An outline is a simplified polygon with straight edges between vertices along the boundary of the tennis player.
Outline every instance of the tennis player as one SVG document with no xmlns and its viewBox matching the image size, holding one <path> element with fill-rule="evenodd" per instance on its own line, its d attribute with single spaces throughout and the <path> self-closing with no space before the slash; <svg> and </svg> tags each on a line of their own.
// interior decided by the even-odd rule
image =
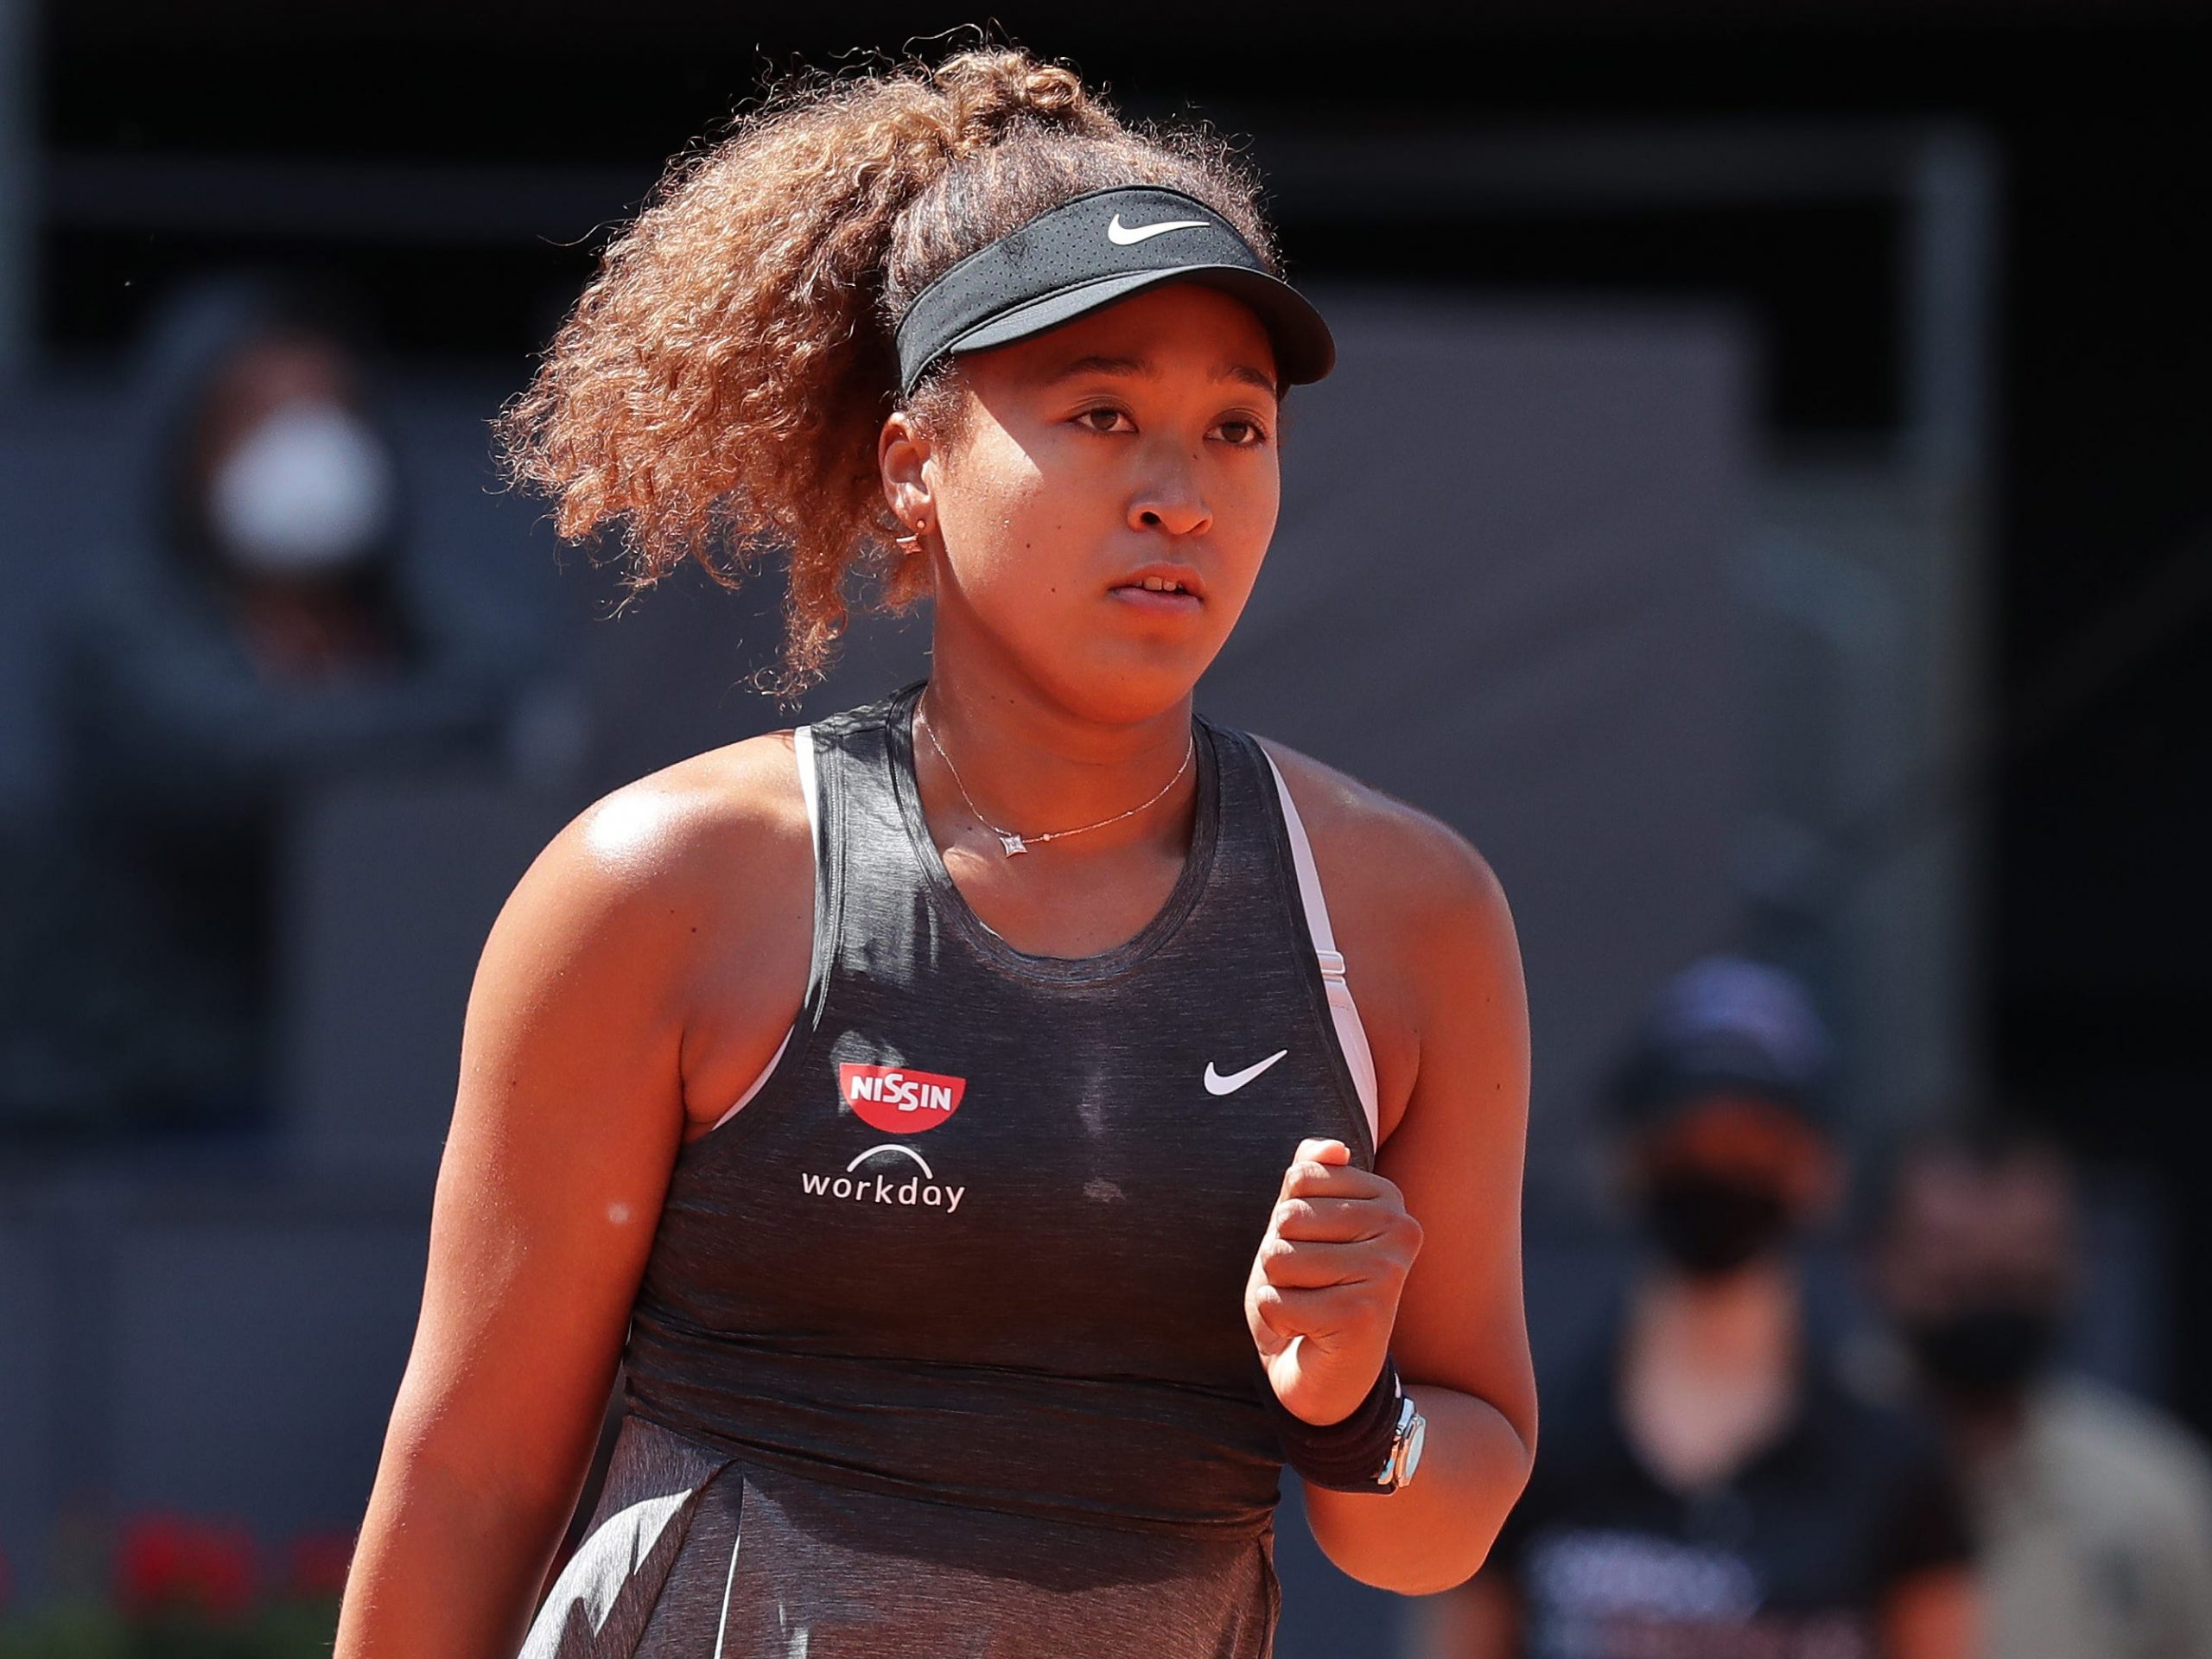
<svg viewBox="0 0 2212 1659">
<path fill-rule="evenodd" d="M 1284 1463 L 1299 1473 L 1319 1543 L 1351 1575 L 1404 1592 L 1440 1591 L 1476 1570 L 1531 1469 L 1536 1411 L 1520 1288 L 1518 1214 L 1529 1071 L 1523 982 L 1507 901 L 1478 853 L 1436 820 L 1311 760 L 1193 713 L 1193 689 L 1244 609 L 1279 514 L 1282 395 L 1331 370 L 1329 329 L 1281 275 L 1250 173 L 1202 130 L 1128 129 L 1067 69 L 998 47 L 785 86 L 673 173 L 620 238 L 499 427 L 515 477 L 550 493 L 564 536 L 622 524 L 636 581 L 773 543 L 790 556 L 787 684 L 817 674 L 843 623 L 847 578 L 873 574 L 884 602 L 933 601 L 930 678 L 836 716 L 708 752 L 612 791 L 563 829 L 524 874 L 490 932 L 468 1003 L 457 1103 L 439 1179 L 423 1313 L 359 1544 L 336 1646 L 340 1659 L 481 1656 L 1266 1656 L 1279 1614 L 1270 1522 Z M 588 1534 L 542 1597 L 620 1364 L 625 1415 Z M 1385 533 L 1342 555 L 1395 580 Z"/>
</svg>

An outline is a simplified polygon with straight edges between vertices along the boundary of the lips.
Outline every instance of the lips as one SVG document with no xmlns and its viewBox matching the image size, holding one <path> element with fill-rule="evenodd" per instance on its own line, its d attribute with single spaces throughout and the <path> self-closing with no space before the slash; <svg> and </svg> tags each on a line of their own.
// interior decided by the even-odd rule
<svg viewBox="0 0 2212 1659">
<path fill-rule="evenodd" d="M 1125 575 L 1109 588 L 1116 598 L 1151 609 L 1182 610 L 1194 607 L 1204 601 L 1203 584 L 1195 570 L 1188 566 L 1163 563 L 1150 565 Z"/>
</svg>

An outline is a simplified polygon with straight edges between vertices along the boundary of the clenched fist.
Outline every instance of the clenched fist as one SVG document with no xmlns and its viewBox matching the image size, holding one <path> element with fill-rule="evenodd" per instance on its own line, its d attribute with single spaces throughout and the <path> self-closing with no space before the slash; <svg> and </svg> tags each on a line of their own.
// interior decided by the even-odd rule
<svg viewBox="0 0 2212 1659">
<path fill-rule="evenodd" d="M 1339 1140 L 1308 1139 L 1301 1141 L 1286 1173 L 1265 1234 L 1258 1246 L 1244 1295 L 1248 1324 L 1278 1399 L 1294 1415 L 1315 1426 L 1338 1422 L 1351 1414 L 1369 1394 L 1385 1357 L 1406 1276 L 1420 1249 L 1422 1233 L 1393 1182 L 1351 1166 L 1350 1149 Z"/>
</svg>

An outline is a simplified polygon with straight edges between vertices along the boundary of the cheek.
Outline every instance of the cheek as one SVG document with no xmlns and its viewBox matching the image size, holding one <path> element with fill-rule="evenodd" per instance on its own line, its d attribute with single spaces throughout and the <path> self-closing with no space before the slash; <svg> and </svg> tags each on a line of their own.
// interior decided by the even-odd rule
<svg viewBox="0 0 2212 1659">
<path fill-rule="evenodd" d="M 969 500 L 960 512 L 949 514 L 945 531 L 946 556 L 957 587 L 976 604 L 996 613 L 1039 607 L 1071 585 L 1059 568 L 1079 543 L 1080 520 L 1064 495 L 1031 480 L 1018 481 Z"/>
<path fill-rule="evenodd" d="M 974 589 L 998 584 L 1011 574 L 1033 570 L 1039 550 L 1065 542 L 1071 517 L 1067 493 L 1030 454 L 995 426 L 971 443 L 943 479 L 942 519 L 945 545 L 957 576 L 964 588 Z"/>
<path fill-rule="evenodd" d="M 1255 577 L 1269 546 L 1280 516 L 1281 499 L 1279 474 L 1271 461 L 1251 467 L 1249 478 L 1237 480 L 1234 489 L 1225 493 L 1222 542 L 1224 552 L 1234 560 L 1248 588 Z"/>
</svg>

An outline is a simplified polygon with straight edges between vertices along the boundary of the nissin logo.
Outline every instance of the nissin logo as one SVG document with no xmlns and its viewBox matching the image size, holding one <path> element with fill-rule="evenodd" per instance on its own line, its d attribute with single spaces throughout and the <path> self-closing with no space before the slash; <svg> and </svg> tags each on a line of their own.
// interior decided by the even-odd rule
<svg viewBox="0 0 2212 1659">
<path fill-rule="evenodd" d="M 894 1134 L 915 1134 L 940 1125 L 956 1111 L 964 1093 L 965 1079 L 898 1067 L 846 1063 L 839 1066 L 840 1096 L 862 1121 L 875 1129 Z"/>
</svg>

